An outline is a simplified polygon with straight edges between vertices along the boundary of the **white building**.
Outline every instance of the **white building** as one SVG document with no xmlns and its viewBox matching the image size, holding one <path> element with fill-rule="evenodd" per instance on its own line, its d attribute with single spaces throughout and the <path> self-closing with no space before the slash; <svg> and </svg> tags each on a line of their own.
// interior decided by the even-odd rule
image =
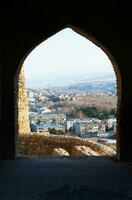
<svg viewBox="0 0 132 200">
<path fill-rule="evenodd" d="M 68 120 L 67 122 L 66 120 L 64 124 L 66 129 L 68 132 L 70 128 L 73 128 L 75 121 L 73 120 Z"/>
<path fill-rule="evenodd" d="M 83 134 L 81 133 L 92 132 L 93 133 L 98 131 L 99 126 L 97 125 L 99 124 L 95 124 L 92 122 L 79 122 L 75 124 L 75 133 L 78 135 Z"/>
<path fill-rule="evenodd" d="M 39 114 L 44 113 L 51 113 L 51 110 L 46 107 L 40 107 L 42 108 L 38 108 L 36 109 Z"/>
<path fill-rule="evenodd" d="M 107 125 L 108 129 L 113 128 L 114 128 L 114 124 L 116 124 L 116 118 L 109 118 L 107 121 Z"/>
<path fill-rule="evenodd" d="M 53 129 L 57 131 L 61 131 L 60 130 L 64 132 L 65 132 L 65 127 L 62 125 L 55 123 L 50 123 L 48 124 L 38 124 L 32 125 L 32 130 L 35 132 L 39 132 L 37 133 L 42 132 L 46 133 L 49 132 L 49 129 Z"/>
</svg>

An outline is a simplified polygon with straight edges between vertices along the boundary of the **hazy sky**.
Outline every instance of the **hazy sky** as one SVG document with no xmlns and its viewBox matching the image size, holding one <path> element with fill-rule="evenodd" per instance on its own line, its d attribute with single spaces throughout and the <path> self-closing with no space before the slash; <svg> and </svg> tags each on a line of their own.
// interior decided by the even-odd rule
<svg viewBox="0 0 132 200">
<path fill-rule="evenodd" d="M 78 34 L 71 29 L 70 28 L 66 28 L 48 39 L 35 48 L 28 56 L 25 61 L 24 64 L 26 79 L 28 86 L 32 82 L 36 83 L 43 82 L 43 85 L 66 82 L 70 80 L 78 79 L 78 77 L 83 76 L 89 76 L 92 74 L 112 74 L 115 76 L 113 68 L 111 63 L 105 53 L 99 48 L 91 42 L 84 37 Z"/>
</svg>

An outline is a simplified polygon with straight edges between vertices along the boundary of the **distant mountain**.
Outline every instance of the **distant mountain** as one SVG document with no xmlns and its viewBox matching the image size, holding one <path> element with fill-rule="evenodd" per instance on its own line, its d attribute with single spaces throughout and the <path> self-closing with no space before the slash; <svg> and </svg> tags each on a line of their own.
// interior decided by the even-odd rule
<svg viewBox="0 0 132 200">
<path fill-rule="evenodd" d="M 57 82 L 56 80 L 56 82 L 46 86 L 45 82 L 41 81 L 29 82 L 28 87 L 29 88 L 49 89 L 54 90 L 59 90 L 57 91 L 66 90 L 83 91 L 93 92 L 91 91 L 101 92 L 111 91 L 115 92 L 116 90 L 116 83 L 115 76 L 112 74 L 94 74 L 89 75 L 85 74 L 87 75 L 82 75 L 70 78 L 67 80 L 61 80 L 61 79 Z"/>
<path fill-rule="evenodd" d="M 115 82 L 111 82 L 105 81 L 107 82 L 103 81 L 105 82 L 92 82 L 86 83 L 88 82 L 84 83 L 81 83 L 73 84 L 68 87 L 69 90 L 83 91 L 92 92 L 94 91 L 99 92 L 105 92 L 110 91 L 115 92 L 116 90 L 116 86 Z"/>
</svg>

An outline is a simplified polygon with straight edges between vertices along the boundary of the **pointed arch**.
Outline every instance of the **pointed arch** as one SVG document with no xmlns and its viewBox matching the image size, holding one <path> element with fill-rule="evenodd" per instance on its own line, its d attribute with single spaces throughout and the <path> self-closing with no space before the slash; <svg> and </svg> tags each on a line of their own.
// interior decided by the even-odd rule
<svg viewBox="0 0 132 200">
<path fill-rule="evenodd" d="M 47 39 L 51 37 L 60 31 L 66 28 L 70 28 L 77 33 L 89 40 L 103 51 L 108 57 L 111 62 L 116 75 L 117 87 L 117 124 L 117 157 L 120 158 L 120 117 L 121 99 L 121 76 L 119 68 L 116 60 L 109 50 L 101 43 L 94 37 L 93 36 L 82 29 L 77 27 L 70 24 L 67 25 L 61 28 L 37 43 L 37 44 L 32 46 L 27 52 L 22 59 L 18 67 L 15 77 L 14 85 L 15 91 L 15 118 L 16 136 L 18 132 L 18 122 L 17 118 L 18 114 L 18 89 L 17 84 L 18 86 L 19 77 L 18 79 L 20 72 L 21 68 L 25 60 L 32 51 L 43 42 L 47 40 Z"/>
</svg>

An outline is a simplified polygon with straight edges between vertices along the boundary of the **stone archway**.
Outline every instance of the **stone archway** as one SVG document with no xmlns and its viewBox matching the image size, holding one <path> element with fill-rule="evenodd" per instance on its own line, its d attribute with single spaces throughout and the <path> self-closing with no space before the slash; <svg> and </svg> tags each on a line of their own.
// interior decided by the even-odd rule
<svg viewBox="0 0 132 200">
<path fill-rule="evenodd" d="M 104 47 L 104 45 L 99 42 L 93 37 L 89 34 L 84 31 L 83 31 L 80 29 L 73 26 L 72 25 L 68 25 L 69 26 L 63 27 L 63 29 L 60 29 L 63 30 L 64 28 L 70 28 L 73 29 L 75 32 L 79 33 L 81 35 L 94 43 L 94 44 L 100 48 L 105 52 L 106 55 L 108 56 L 113 66 L 116 75 L 116 78 L 117 78 L 117 96 L 118 96 L 118 102 L 117 102 L 117 157 L 118 157 L 118 159 L 120 158 L 120 135 L 119 134 L 120 133 L 120 106 L 121 106 L 121 76 L 120 75 L 119 69 L 117 64 L 113 56 L 112 55 L 108 50 L 107 48 Z M 21 107 L 21 108 L 19 107 L 20 104 L 19 104 L 19 102 L 16 101 L 17 104 L 17 111 L 15 111 L 17 114 L 16 114 L 16 120 L 19 121 L 19 124 L 18 123 L 16 123 L 16 127 L 18 128 L 16 129 L 16 135 L 19 132 L 19 128 L 21 125 L 24 127 L 24 124 L 25 124 L 25 129 L 23 129 L 23 132 L 30 132 L 29 123 L 27 123 L 28 117 L 25 117 L 25 116 L 27 116 L 27 114 L 26 115 L 23 115 L 24 113 L 27 113 L 27 106 L 25 106 L 25 111 L 23 106 Z M 17 85 L 20 84 L 21 85 L 21 81 L 20 80 L 19 77 L 22 77 L 23 76 L 23 73 L 21 72 L 21 65 L 19 67 L 17 72 L 17 74 L 15 78 L 16 80 L 15 80 L 15 85 L 17 84 Z M 25 100 L 23 98 L 19 98 L 17 97 L 17 99 L 16 100 L 20 99 L 21 101 L 25 102 L 25 104 L 22 105 L 26 105 L 27 104 L 27 102 L 25 102 Z M 21 64 L 23 64 L 24 61 L 25 60 L 25 57 L 27 57 L 30 53 L 29 53 L 24 57 L 24 59 L 22 59 Z M 18 93 L 19 90 L 20 92 L 24 92 L 24 91 L 21 91 L 18 89 L 18 87 L 15 86 L 15 88 L 17 88 L 18 91 L 17 92 Z M 18 109 L 23 109 L 22 111 Z M 42 43 L 39 43 L 37 46 Z M 20 117 L 17 117 L 18 114 Z M 50 36 L 47 38 L 52 37 Z M 36 46 L 34 48 L 31 49 L 33 50 Z M 25 95 L 24 95 L 24 98 L 25 98 Z M 23 116 L 26 118 L 23 118 Z M 19 94 L 18 96 L 20 95 L 20 93 Z M 16 92 L 15 93 L 16 94 Z M 22 114 L 22 116 L 21 115 Z"/>
<path fill-rule="evenodd" d="M 125 2 L 118 3 L 114 1 L 113 2 L 99 1 L 88 1 L 87 4 L 78 3 L 78 7 L 67 3 L 59 4 L 54 3 L 52 7 L 50 3 L 44 5 L 33 3 L 12 4 L 11 7 L 1 7 L 1 29 L 0 62 L 0 90 L 1 88 L 0 105 L 1 110 L 0 117 L 1 122 L 0 125 L 0 153 L 2 159 L 14 159 L 16 156 L 16 149 L 17 134 L 15 134 L 15 127 L 14 120 L 15 116 L 14 107 L 14 78 L 20 62 L 30 49 L 43 41 L 57 32 L 68 24 L 72 24 L 74 27 L 78 27 L 80 30 L 84 30 L 84 34 L 90 33 L 97 41 L 105 46 L 110 53 L 106 55 L 114 55 L 110 57 L 113 64 L 117 61 L 118 67 L 117 73 L 120 72 L 121 78 L 118 82 L 121 88 L 118 89 L 120 95 L 118 95 L 119 102 L 118 109 L 120 112 L 118 116 L 119 122 L 118 130 L 119 134 L 118 139 L 118 159 L 121 161 L 126 160 L 124 161 L 132 160 L 132 149 L 131 140 L 132 142 L 131 125 L 132 101 L 132 91 L 131 87 L 132 83 L 132 69 L 131 65 L 132 49 L 131 41 L 132 41 L 131 35 L 132 31 L 131 18 L 132 13 L 131 10 L 131 3 Z"/>
</svg>

